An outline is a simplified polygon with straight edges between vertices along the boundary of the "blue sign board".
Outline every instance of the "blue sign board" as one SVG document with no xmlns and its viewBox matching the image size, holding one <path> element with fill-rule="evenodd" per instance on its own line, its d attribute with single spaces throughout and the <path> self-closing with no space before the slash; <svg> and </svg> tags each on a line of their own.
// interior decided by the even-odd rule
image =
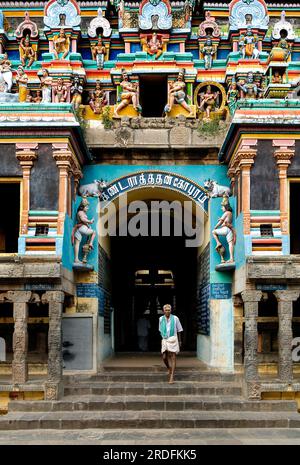
<svg viewBox="0 0 300 465">
<path fill-rule="evenodd" d="M 210 295 L 211 299 L 230 299 L 232 296 L 232 284 L 230 283 L 213 283 L 211 284 Z"/>
</svg>

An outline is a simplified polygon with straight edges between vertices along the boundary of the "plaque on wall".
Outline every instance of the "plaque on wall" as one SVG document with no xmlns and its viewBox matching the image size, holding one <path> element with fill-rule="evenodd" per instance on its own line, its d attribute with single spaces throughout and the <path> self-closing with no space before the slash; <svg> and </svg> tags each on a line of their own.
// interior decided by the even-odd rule
<svg viewBox="0 0 300 465">
<path fill-rule="evenodd" d="M 62 331 L 63 339 L 62 346 L 63 366 L 64 370 L 75 371 L 77 370 L 82 371 L 88 370 L 90 371 L 94 369 L 93 356 L 93 315 L 76 316 L 67 315 L 62 320 Z"/>
</svg>

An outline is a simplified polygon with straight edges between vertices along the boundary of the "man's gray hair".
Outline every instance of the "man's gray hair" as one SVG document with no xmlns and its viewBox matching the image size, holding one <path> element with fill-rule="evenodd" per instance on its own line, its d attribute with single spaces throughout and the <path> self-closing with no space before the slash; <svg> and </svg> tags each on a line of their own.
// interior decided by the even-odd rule
<svg viewBox="0 0 300 465">
<path fill-rule="evenodd" d="M 165 304 L 163 307 L 163 309 L 169 308 L 172 309 L 172 306 L 169 304 Z"/>
</svg>

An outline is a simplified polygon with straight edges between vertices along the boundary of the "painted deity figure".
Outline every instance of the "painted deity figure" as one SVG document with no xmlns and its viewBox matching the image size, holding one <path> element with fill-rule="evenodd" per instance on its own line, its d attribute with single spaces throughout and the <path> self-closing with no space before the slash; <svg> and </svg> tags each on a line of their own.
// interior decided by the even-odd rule
<svg viewBox="0 0 300 465">
<path fill-rule="evenodd" d="M 21 62 L 23 67 L 26 67 L 26 63 L 27 63 L 27 67 L 29 67 L 34 63 L 35 59 L 35 52 L 30 42 L 30 38 L 28 34 L 26 37 L 21 39 L 20 46 L 20 56 Z"/>
<path fill-rule="evenodd" d="M 3 57 L 0 61 L 0 92 L 11 92 L 13 81 L 12 66 L 7 54 L 8 53 L 4 53 Z"/>
<path fill-rule="evenodd" d="M 212 41 L 210 37 L 208 37 L 202 49 L 202 53 L 204 57 L 205 70 L 206 69 L 211 69 L 213 60 L 213 57 L 216 51 L 214 45 L 213 47 Z"/>
<path fill-rule="evenodd" d="M 32 101 L 35 103 L 42 103 L 42 94 L 41 90 L 37 90 L 36 93 L 35 97 L 32 98 Z"/>
<path fill-rule="evenodd" d="M 233 219 L 232 209 L 229 203 L 228 198 L 222 201 L 222 207 L 223 215 L 219 219 L 213 231 L 212 230 L 212 234 L 216 242 L 216 250 L 220 255 L 222 263 L 225 263 L 223 250 L 223 246 L 220 240 L 220 236 L 225 236 L 229 249 L 229 259 L 226 263 L 234 263 L 234 247 L 236 240 L 236 233 L 232 223 Z"/>
<path fill-rule="evenodd" d="M 44 68 L 43 70 L 42 68 L 42 75 L 40 78 L 42 94 L 42 103 L 51 103 L 52 99 L 52 77 L 49 76 L 49 74 L 48 70 Z"/>
<path fill-rule="evenodd" d="M 212 111 L 216 108 L 217 104 L 217 100 L 219 95 L 219 91 L 214 92 L 211 87 L 212 86 L 208 85 L 205 92 L 201 97 L 200 105 L 199 106 L 199 110 L 205 112 L 205 117 L 206 119 L 210 119 L 211 115 L 211 111 Z"/>
<path fill-rule="evenodd" d="M 235 111 L 237 101 L 239 97 L 239 91 L 237 87 L 237 84 L 234 80 L 231 84 L 227 93 L 227 101 L 230 114 L 233 115 Z"/>
<path fill-rule="evenodd" d="M 247 83 L 243 80 L 238 82 L 238 87 L 240 90 L 241 94 L 241 98 L 257 98 L 258 94 L 258 89 L 257 85 L 254 81 L 254 77 L 252 72 L 249 72 L 247 78 Z"/>
<path fill-rule="evenodd" d="M 54 50 L 53 50 L 55 58 L 64 60 L 67 56 L 70 50 L 70 47 L 69 40 L 66 35 L 63 28 L 62 28 L 59 33 L 53 40 Z M 62 54 L 61 58 L 60 58 L 59 54 Z"/>
<path fill-rule="evenodd" d="M 106 104 L 105 92 L 101 89 L 101 84 L 99 80 L 97 80 L 96 83 L 95 90 L 90 93 L 90 97 L 89 104 L 91 108 L 95 114 L 99 114 L 102 113 L 102 109 Z"/>
<path fill-rule="evenodd" d="M 21 66 L 19 66 L 17 70 L 17 72 L 16 81 L 18 86 L 19 92 L 19 102 L 26 102 L 28 90 L 27 91 L 28 78 L 27 74 L 24 72 L 24 68 Z"/>
<path fill-rule="evenodd" d="M 288 42 L 285 38 L 281 38 L 276 46 L 273 47 L 270 53 L 270 61 L 279 61 L 279 60 L 283 61 L 287 61 L 290 55 L 291 51 L 291 50 L 290 46 Z"/>
<path fill-rule="evenodd" d="M 174 83 L 170 83 L 168 93 L 168 101 L 164 109 L 164 113 L 169 113 L 173 107 L 174 103 L 181 105 L 189 114 L 188 116 L 192 116 L 193 114 L 192 108 L 187 104 L 185 100 L 186 94 L 185 90 L 186 86 L 184 79 L 184 70 L 179 72 L 177 79 Z"/>
<path fill-rule="evenodd" d="M 80 245 L 83 237 L 87 237 L 87 243 L 89 250 L 93 250 L 93 242 L 97 233 L 92 229 L 90 225 L 94 224 L 94 219 L 89 220 L 87 214 L 89 207 L 89 203 L 87 199 L 83 198 L 77 210 L 76 219 L 77 222 L 73 229 L 72 234 L 72 243 L 74 246 L 74 263 L 81 264 L 83 263 L 79 259 L 79 255 Z"/>
<path fill-rule="evenodd" d="M 251 27 L 248 27 L 247 31 L 246 36 L 242 35 L 239 42 L 240 49 L 242 56 L 243 59 L 247 58 L 254 59 L 258 59 L 260 54 L 260 53 L 257 47 L 257 40 L 255 36 L 253 35 Z"/>
<path fill-rule="evenodd" d="M 57 84 L 53 87 L 54 101 L 56 103 L 62 103 L 66 102 L 67 98 L 67 87 L 64 85 L 62 77 L 57 80 Z"/>
<path fill-rule="evenodd" d="M 149 40 L 144 39 L 147 50 L 147 53 L 152 56 L 155 56 L 155 59 L 157 59 L 162 55 L 163 51 L 163 44 L 161 40 L 158 37 L 156 32 L 153 32 L 152 36 Z"/>
<path fill-rule="evenodd" d="M 136 111 L 141 114 L 141 107 L 139 103 L 139 87 L 138 83 L 131 83 L 127 73 L 123 68 L 122 73 L 122 80 L 120 84 L 122 91 L 120 96 L 121 100 L 119 104 L 115 109 L 114 116 L 119 118 L 119 111 L 127 106 L 131 103 Z"/>
<path fill-rule="evenodd" d="M 92 54 L 93 60 L 95 60 L 97 64 L 97 68 L 99 69 L 103 69 L 104 61 L 106 52 L 106 48 L 102 41 L 102 39 L 100 35 L 96 44 L 92 46 Z"/>
<path fill-rule="evenodd" d="M 75 75 L 73 79 L 73 83 L 70 90 L 72 98 L 71 102 L 76 110 L 78 110 L 79 107 L 82 102 L 82 99 L 83 87 L 81 84 L 79 75 Z"/>
<path fill-rule="evenodd" d="M 271 82 L 277 84 L 281 84 L 283 83 L 283 79 L 279 72 L 280 71 L 275 71 L 273 77 L 272 75 L 272 79 Z"/>
</svg>

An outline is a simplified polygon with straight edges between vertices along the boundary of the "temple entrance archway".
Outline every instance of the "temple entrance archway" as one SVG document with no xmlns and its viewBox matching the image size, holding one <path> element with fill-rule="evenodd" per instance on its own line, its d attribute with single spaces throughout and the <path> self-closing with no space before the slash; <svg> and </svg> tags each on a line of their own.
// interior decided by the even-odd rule
<svg viewBox="0 0 300 465">
<path fill-rule="evenodd" d="M 167 80 L 167 75 L 159 74 L 146 74 L 140 76 L 140 103 L 142 107 L 142 117 L 162 117 L 165 105 L 166 105 L 168 97 L 167 94 L 168 87 Z"/>
</svg>

